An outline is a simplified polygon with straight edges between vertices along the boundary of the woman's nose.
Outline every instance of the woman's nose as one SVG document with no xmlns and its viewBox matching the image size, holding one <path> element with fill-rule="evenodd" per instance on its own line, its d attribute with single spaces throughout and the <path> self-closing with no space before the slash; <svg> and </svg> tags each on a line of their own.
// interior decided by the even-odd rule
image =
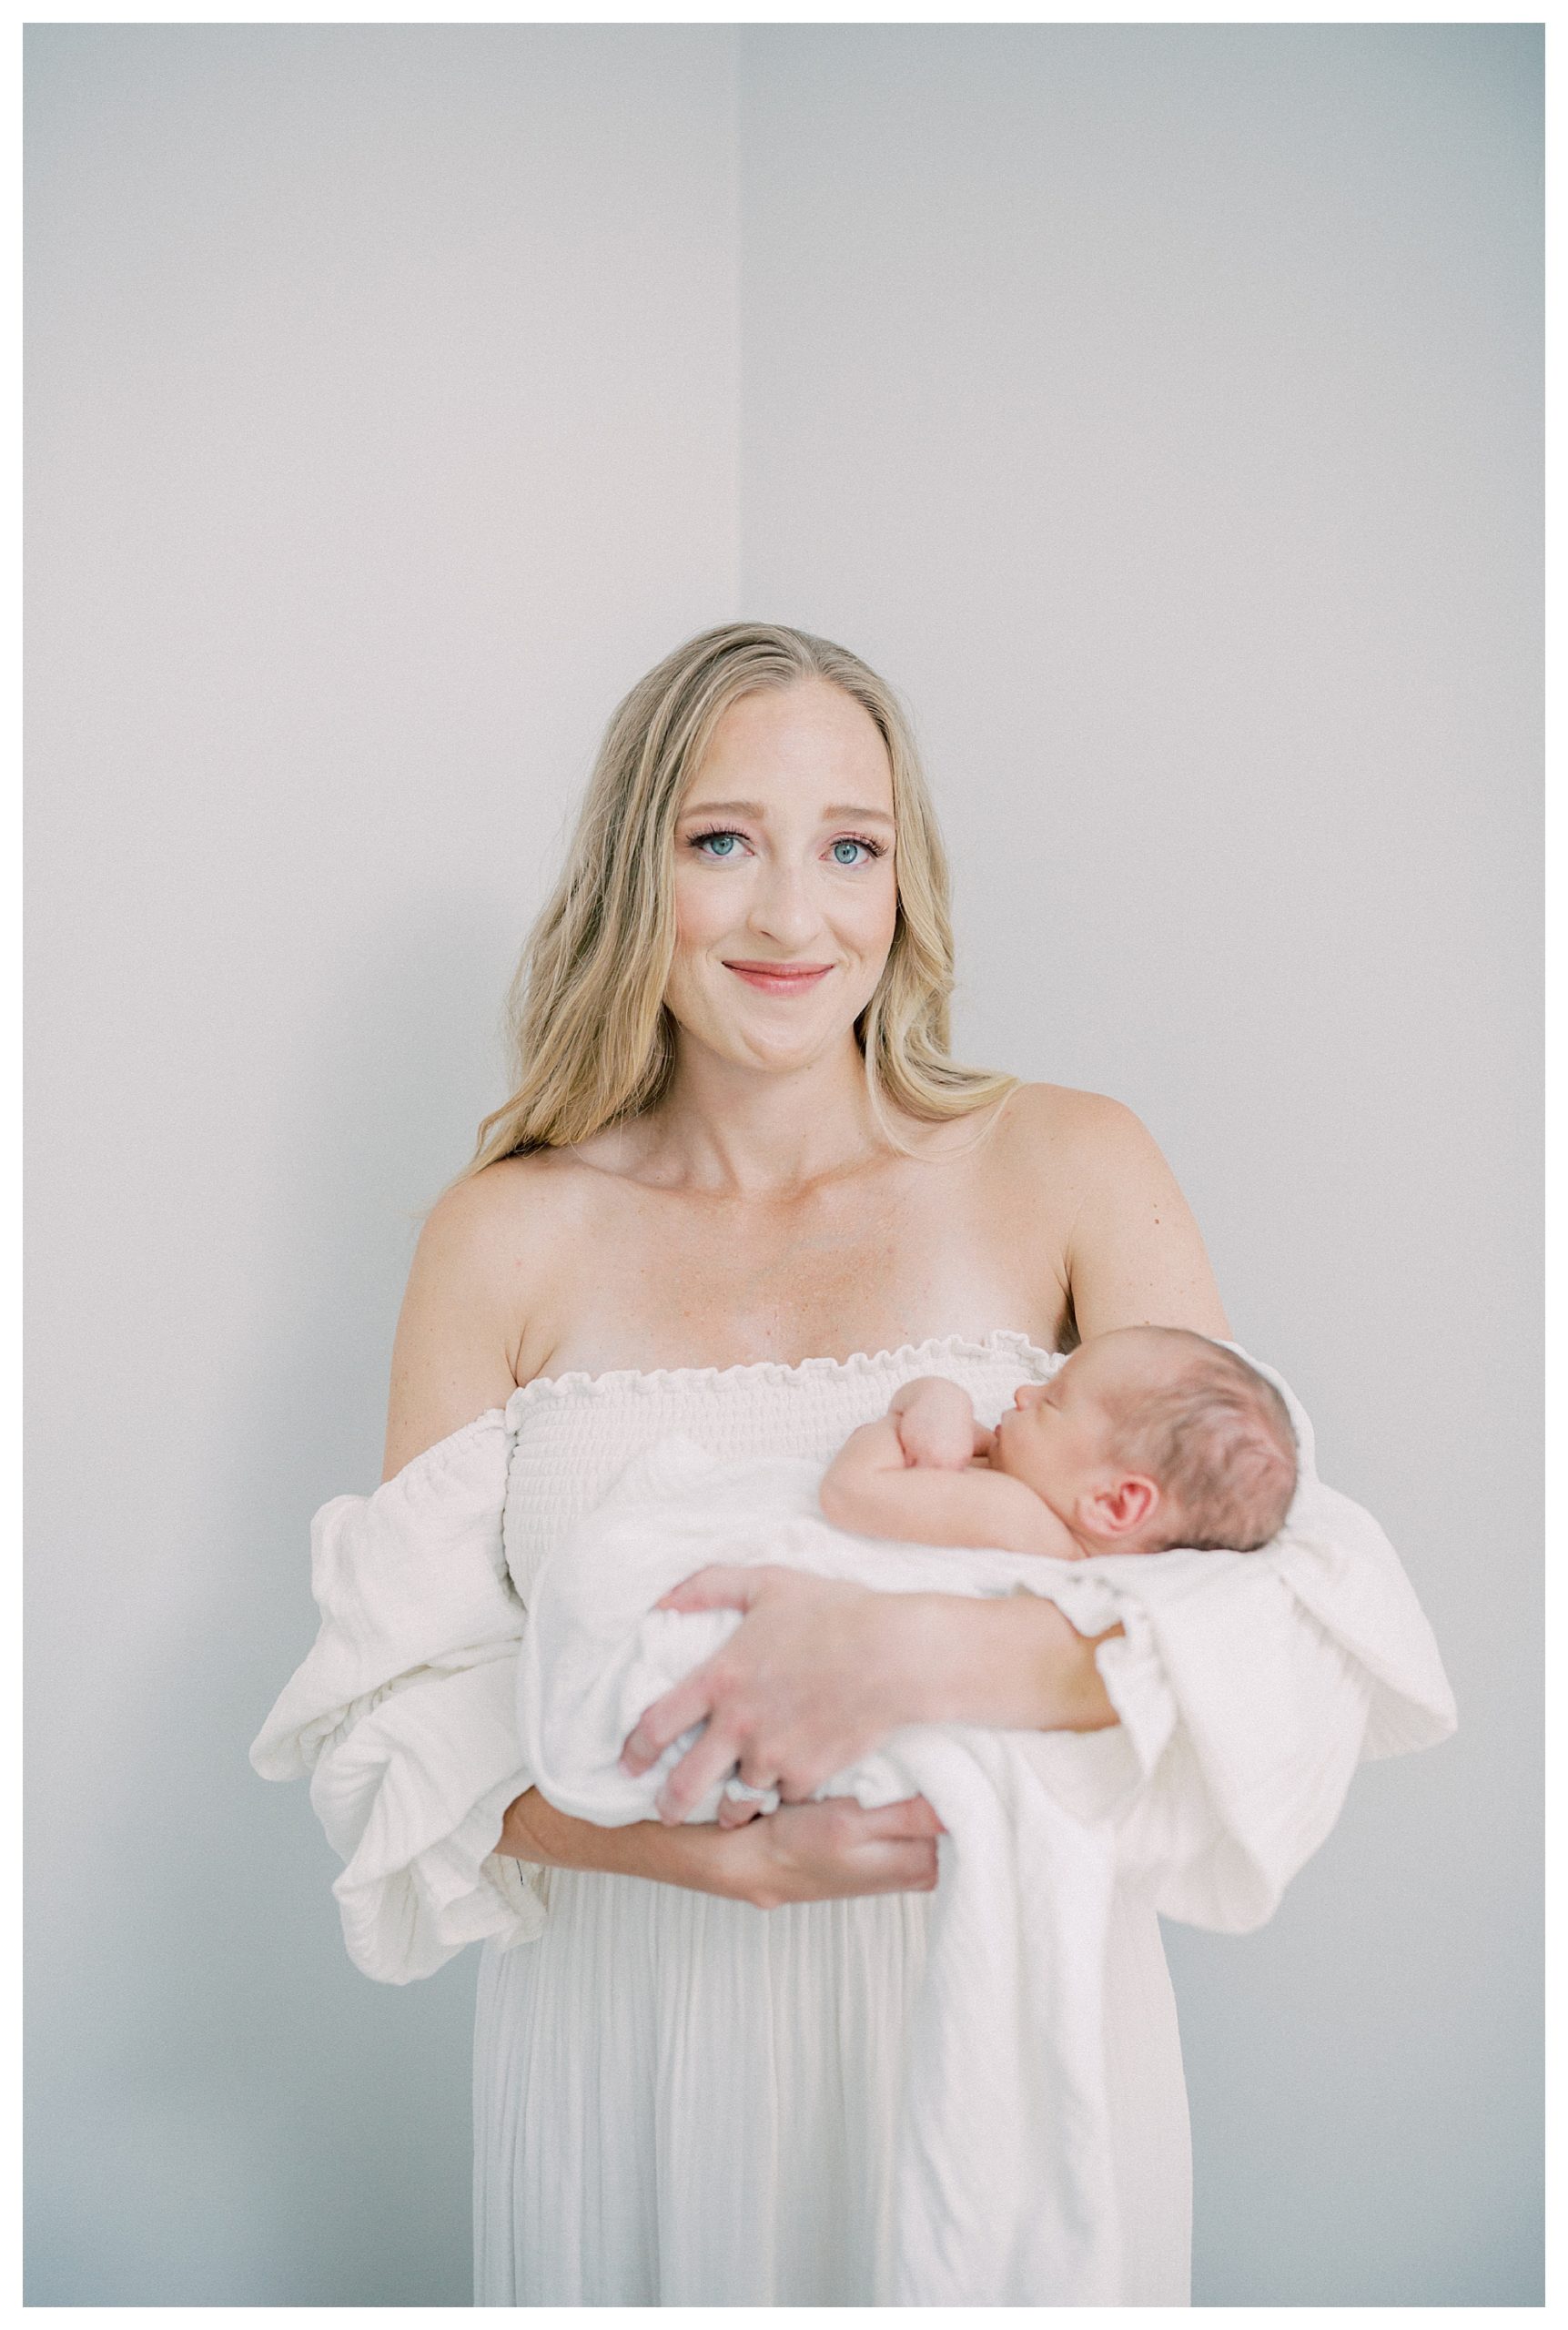
<svg viewBox="0 0 1568 2330">
<path fill-rule="evenodd" d="M 801 875 L 793 868 L 774 867 L 757 887 L 748 921 L 754 929 L 784 945 L 799 946 L 816 930 L 819 918 Z"/>
</svg>

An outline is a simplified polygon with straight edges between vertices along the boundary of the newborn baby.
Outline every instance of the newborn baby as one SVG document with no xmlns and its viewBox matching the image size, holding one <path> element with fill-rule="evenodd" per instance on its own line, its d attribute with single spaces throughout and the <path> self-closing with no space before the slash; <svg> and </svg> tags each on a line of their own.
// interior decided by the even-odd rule
<svg viewBox="0 0 1568 2330">
<path fill-rule="evenodd" d="M 902 1385 L 885 1416 L 856 1430 L 833 1461 L 819 1489 L 823 1514 L 833 1525 L 866 1535 L 1078 1560 L 1102 1554 L 1146 1554 L 1175 1549 L 1252 1551 L 1268 1543 L 1282 1527 L 1297 1484 L 1297 1451 L 1287 1407 L 1273 1385 L 1231 1350 L 1191 1331 L 1139 1325 L 1102 1333 L 1083 1343 L 1047 1383 L 1021 1385 L 995 1432 L 976 1423 L 972 1400 L 957 1384 L 934 1376 Z"/>
</svg>

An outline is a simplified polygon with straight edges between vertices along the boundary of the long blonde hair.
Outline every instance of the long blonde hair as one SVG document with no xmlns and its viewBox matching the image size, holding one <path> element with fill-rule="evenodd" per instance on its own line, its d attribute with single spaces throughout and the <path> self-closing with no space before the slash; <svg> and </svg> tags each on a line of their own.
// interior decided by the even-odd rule
<svg viewBox="0 0 1568 2330">
<path fill-rule="evenodd" d="M 875 720 L 889 755 L 895 832 L 895 931 L 877 988 L 855 1024 L 875 1115 L 891 1140 L 888 1103 L 917 1119 L 935 1122 L 965 1116 L 1014 1089 L 1017 1078 L 960 1067 L 947 1056 L 953 962 L 946 864 L 908 718 L 891 689 L 854 653 L 826 640 L 784 625 L 734 622 L 703 632 L 667 655 L 630 691 L 608 723 L 561 876 L 525 945 L 508 999 L 508 1028 L 515 1082 L 511 1097 L 481 1122 L 474 1153 L 460 1180 L 506 1156 L 580 1144 L 608 1125 L 653 1108 L 669 1086 L 676 1033 L 663 1001 L 675 941 L 672 876 L 673 827 L 685 790 L 722 716 L 741 696 L 822 679 L 844 690 Z"/>
</svg>

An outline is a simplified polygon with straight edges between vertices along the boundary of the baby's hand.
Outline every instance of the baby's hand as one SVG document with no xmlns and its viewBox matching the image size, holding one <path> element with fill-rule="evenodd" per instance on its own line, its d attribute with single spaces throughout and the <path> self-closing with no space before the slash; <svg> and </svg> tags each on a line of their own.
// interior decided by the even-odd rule
<svg viewBox="0 0 1568 2330">
<path fill-rule="evenodd" d="M 889 1413 L 894 1420 L 907 1464 L 943 1470 L 960 1470 L 967 1465 L 977 1450 L 977 1434 L 972 1402 L 967 1393 L 946 1378 L 921 1378 L 900 1388 L 890 1405 Z"/>
</svg>

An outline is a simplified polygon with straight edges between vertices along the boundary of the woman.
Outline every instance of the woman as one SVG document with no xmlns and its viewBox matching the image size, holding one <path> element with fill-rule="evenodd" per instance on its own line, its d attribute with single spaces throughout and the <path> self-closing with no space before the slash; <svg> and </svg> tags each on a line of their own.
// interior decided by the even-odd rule
<svg viewBox="0 0 1568 2330">
<path fill-rule="evenodd" d="M 957 1071 L 946 1059 L 950 959 L 945 868 L 910 734 L 891 693 L 854 656 L 775 626 L 732 625 L 690 643 L 642 682 L 611 725 L 569 869 L 533 942 L 521 1020 L 523 1089 L 486 1127 L 475 1170 L 436 1206 L 420 1241 L 396 1344 L 386 1474 L 533 1379 L 899 1356 L 847 1376 L 848 1397 L 824 1407 L 812 1377 L 746 1423 L 770 1447 L 796 1446 L 805 1407 L 824 1455 L 904 1377 L 933 1365 L 998 1395 L 1018 1379 L 1021 1354 L 989 1339 L 1009 1328 L 1047 1355 L 1100 1330 L 1146 1320 L 1229 1333 L 1198 1231 L 1154 1143 L 1128 1110 L 1095 1096 Z M 795 1802 L 747 1827 L 598 1829 L 557 1813 L 530 1790 L 507 1811 L 501 1850 L 560 1871 L 541 1941 L 487 1964 L 480 2039 L 482 2302 L 865 2303 L 901 2016 L 912 1992 L 937 1848 L 923 1802 L 876 1813 Z M 665 1791 L 672 1818 L 738 1755 L 743 1778 L 799 1799 L 898 1723 L 926 1716 L 1010 1726 L 1093 1727 L 1116 1720 L 1087 1645 L 1047 1603 L 884 1596 L 784 1573 L 766 1580 L 718 1676 L 649 1712 L 631 1747 L 642 1763 L 704 1712 L 709 1728 Z M 1185 2302 L 1187 2167 L 1173 2014 L 1152 1914 L 1126 1953 L 1127 2036 L 1146 2059 L 1128 2220 L 1149 2233 L 1145 2302 Z M 653 1994 L 626 2001 L 625 2049 L 583 2060 L 572 2013 L 590 2015 L 663 1950 L 668 1981 L 702 1990 L 703 2062 L 682 2069 L 707 2122 L 706 2080 L 743 2082 L 755 2128 L 680 2126 L 673 2101 L 634 2085 L 668 2012 Z M 562 2109 L 599 2125 L 599 2160 L 561 2158 Z M 787 2092 L 760 2093 L 759 2048 L 799 2056 Z M 759 2176 L 778 2153 L 774 2191 L 747 2189 L 737 2138 Z M 657 2224 L 660 2186 L 684 2184 L 676 2224 Z M 495 2097 L 498 2061 L 528 2099 Z M 726 1595 L 722 1575 L 698 1581 L 693 1600 Z M 772 1935 L 753 1903 L 788 1921 Z"/>
<path fill-rule="evenodd" d="M 805 1799 L 901 1723 L 937 1720 L 1125 1738 L 1096 1651 L 1046 1600 L 883 1595 L 785 1571 L 703 1572 L 683 1590 L 687 1607 L 733 1602 L 746 1613 L 721 1655 L 641 1715 L 624 1753 L 634 1769 L 703 1725 L 664 1783 L 660 1821 L 604 1829 L 560 1814 L 526 1784 L 513 1709 L 515 1649 L 537 1564 L 643 1446 L 678 1430 L 725 1457 L 828 1456 L 910 1376 L 940 1372 L 966 1385 L 985 1421 L 1078 1338 L 1140 1321 L 1229 1332 L 1196 1225 L 1148 1132 L 1113 1100 L 958 1068 L 946 1051 L 951 961 L 944 864 L 908 727 L 887 687 L 847 651 L 779 625 L 731 624 L 688 642 L 639 683 L 611 721 L 564 874 L 519 972 L 518 1087 L 423 1228 L 397 1334 L 383 1487 L 322 1508 L 313 1540 L 323 1634 L 252 1752 L 269 1775 L 314 1770 L 313 1800 L 347 1865 L 336 1888 L 354 1958 L 383 1980 L 423 1975 L 470 1940 L 485 1940 L 476 2034 L 476 2297 L 481 2304 L 864 2304 L 884 2284 L 892 2122 L 937 1863 L 935 1817 L 921 1798 L 876 1811 Z M 1176 2018 L 1150 1891 L 1119 1894 L 1104 1965 L 1107 2072 L 1126 2303 L 1187 2303 L 1190 2163 Z M 1360 1752 L 1368 1701 L 1330 1645 L 1320 1680 L 1346 1745 L 1314 1801 L 1311 1850 Z M 680 1820 L 730 1766 L 784 1800 L 744 1827 Z M 1392 1745 L 1419 1745 L 1443 1728 L 1442 1670 L 1413 1717 L 1402 1702 L 1383 1723 Z M 1255 1923 L 1275 1899 L 1242 1889 L 1230 1856 L 1225 1904 L 1173 1907 L 1205 1922 Z M 1138 1650 L 1108 1644 L 1108 1673 Z"/>
</svg>

